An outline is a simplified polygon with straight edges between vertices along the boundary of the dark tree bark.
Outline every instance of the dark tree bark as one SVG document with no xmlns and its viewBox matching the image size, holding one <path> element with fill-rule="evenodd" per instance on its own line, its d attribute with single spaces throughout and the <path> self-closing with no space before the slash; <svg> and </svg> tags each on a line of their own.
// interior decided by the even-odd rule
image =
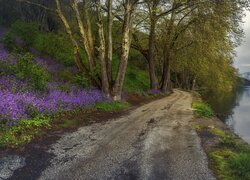
<svg viewBox="0 0 250 180">
<path fill-rule="evenodd" d="M 113 50 L 113 44 L 112 46 L 113 42 L 112 37 L 113 21 L 112 4 L 113 0 L 107 0 L 108 10 L 108 14 L 107 18 L 108 16 L 107 29 L 107 71 L 109 83 L 112 84 L 112 66 Z"/>
<path fill-rule="evenodd" d="M 170 61 L 170 55 L 167 48 L 164 48 L 163 59 L 163 71 L 161 81 L 161 90 L 162 92 L 166 92 L 171 91 L 172 87 L 171 88 L 170 74 L 171 76 Z"/>
<path fill-rule="evenodd" d="M 158 83 L 155 70 L 155 58 L 154 54 L 155 42 L 155 33 L 157 20 L 157 16 L 156 12 L 158 4 L 159 4 L 159 0 L 153 0 L 152 3 L 152 5 L 149 5 L 150 12 L 150 31 L 148 45 L 148 54 L 149 72 L 150 82 L 150 86 L 152 90 L 156 90 L 158 87 Z M 150 6 L 151 6 L 153 7 L 150 8 Z M 150 2 L 147 3 L 150 4 Z"/>
</svg>

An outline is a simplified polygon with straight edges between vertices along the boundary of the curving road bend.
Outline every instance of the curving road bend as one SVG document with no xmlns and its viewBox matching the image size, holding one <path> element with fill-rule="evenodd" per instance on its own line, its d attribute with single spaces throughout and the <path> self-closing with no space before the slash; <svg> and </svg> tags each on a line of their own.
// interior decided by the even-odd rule
<svg viewBox="0 0 250 180">
<path fill-rule="evenodd" d="M 209 169 L 207 163 L 206 156 L 202 150 L 197 135 L 191 127 L 190 122 L 193 117 L 191 107 L 192 98 L 190 94 L 176 89 L 171 96 L 152 102 L 136 109 L 127 116 L 109 122 L 105 124 L 97 124 L 87 127 L 80 128 L 78 131 L 71 134 L 67 134 L 51 147 L 50 151 L 57 156 L 51 161 L 52 165 L 44 171 L 39 179 L 157 179 L 192 180 L 199 179 L 214 179 Z"/>
<path fill-rule="evenodd" d="M 200 141 L 197 135 L 191 126 L 191 122 L 193 115 L 191 107 L 192 97 L 189 93 L 174 89 L 174 93 L 167 97 L 152 102 L 142 106 L 132 111 L 126 116 L 103 123 L 96 124 L 79 128 L 76 132 L 68 133 L 63 136 L 47 151 L 55 156 L 50 160 L 50 164 L 41 174 L 39 179 L 44 180 L 50 179 L 57 180 L 69 179 L 98 180 L 110 179 L 125 180 L 202 180 L 210 180 L 215 179 L 208 167 L 207 158 L 200 145 Z"/>
</svg>

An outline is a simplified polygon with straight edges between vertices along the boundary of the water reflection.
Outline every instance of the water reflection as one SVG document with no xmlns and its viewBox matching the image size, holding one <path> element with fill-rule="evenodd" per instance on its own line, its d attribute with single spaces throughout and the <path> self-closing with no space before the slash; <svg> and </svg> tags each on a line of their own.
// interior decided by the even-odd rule
<svg viewBox="0 0 250 180">
<path fill-rule="evenodd" d="M 214 94 L 204 93 L 204 96 L 208 103 L 212 106 L 216 113 L 218 117 L 226 123 L 239 135 L 245 140 L 249 143 L 250 143 L 250 87 L 241 87 L 230 93 L 218 93 Z"/>
</svg>

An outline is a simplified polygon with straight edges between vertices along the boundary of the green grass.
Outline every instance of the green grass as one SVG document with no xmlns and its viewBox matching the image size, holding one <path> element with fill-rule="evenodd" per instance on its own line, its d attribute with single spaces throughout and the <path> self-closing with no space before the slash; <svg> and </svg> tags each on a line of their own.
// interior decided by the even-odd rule
<svg viewBox="0 0 250 180">
<path fill-rule="evenodd" d="M 248 153 L 241 153 L 231 157 L 229 160 L 229 166 L 231 170 L 232 168 L 232 174 L 234 174 L 236 176 L 241 178 L 242 179 L 250 179 L 250 152 Z"/>
<path fill-rule="evenodd" d="M 250 151 L 247 153 L 240 153 L 230 148 L 221 148 L 217 150 L 210 153 L 209 156 L 213 161 L 213 166 L 219 179 L 226 180 L 249 180 L 250 178 Z"/>
<path fill-rule="evenodd" d="M 214 116 L 214 113 L 211 107 L 207 104 L 200 101 L 194 101 L 192 105 L 193 108 L 196 116 L 200 117 L 204 117 L 209 118 Z"/>
<path fill-rule="evenodd" d="M 49 118 L 41 116 L 30 120 L 26 119 L 21 119 L 18 126 L 15 126 L 9 129 L 7 129 L 1 130 L 0 135 L 0 146 L 6 147 L 4 146 L 11 147 L 16 147 L 28 143 L 33 139 L 38 136 L 42 134 L 43 130 L 41 129 L 46 128 L 47 130 L 50 126 L 50 118 Z"/>
<path fill-rule="evenodd" d="M 60 124 L 60 127 L 63 128 L 68 128 L 74 126 L 74 121 L 66 119 L 67 120 L 63 120 L 63 124 Z"/>
<path fill-rule="evenodd" d="M 0 129 L 0 147 L 10 147 L 15 148 L 20 147 L 30 142 L 35 138 L 41 136 L 45 131 L 47 129 L 51 128 L 52 120 L 55 117 L 60 117 L 60 113 L 58 114 L 53 115 L 53 118 L 51 118 L 40 115 L 32 119 L 23 119 L 19 120 L 19 124 L 10 128 L 6 129 Z M 115 102 L 100 102 L 96 104 L 95 104 L 93 108 L 96 109 L 107 112 L 111 111 L 115 111 L 122 110 L 127 108 L 131 105 L 130 104 L 126 102 L 119 102 L 113 101 Z M 62 121 L 59 125 L 60 128 L 70 128 L 75 126 L 74 121 L 73 119 L 67 119 Z M 70 113 L 75 113 L 78 111 L 73 111 L 71 112 L 67 112 Z M 90 109 L 91 112 L 94 109 Z"/>
<path fill-rule="evenodd" d="M 218 179 L 227 180 L 250 180 L 250 150 L 249 146 L 241 141 L 238 140 L 236 136 L 225 133 L 224 131 L 216 128 L 214 128 L 210 130 L 211 133 L 221 138 L 222 138 L 221 143 L 213 150 L 209 153 L 209 156 L 212 160 L 213 169 L 214 169 L 218 178 Z"/>
<path fill-rule="evenodd" d="M 129 65 L 127 69 L 127 70 L 124 83 L 124 89 L 125 91 L 130 93 L 132 92 L 141 93 L 147 91 L 149 88 L 149 83 L 150 85 L 148 74 L 146 70 L 142 70 L 139 68 L 135 66 Z"/>
<path fill-rule="evenodd" d="M 227 137 L 226 133 L 223 131 L 217 128 L 213 128 L 212 130 L 211 128 L 211 133 L 215 135 L 223 138 Z"/>
<path fill-rule="evenodd" d="M 26 52 L 30 50 L 30 48 L 34 48 L 44 55 L 48 55 L 54 58 L 63 64 L 67 66 L 74 66 L 73 55 L 73 45 L 69 42 L 68 37 L 65 33 L 43 32 L 39 30 L 39 25 L 35 23 L 29 23 L 21 21 L 17 21 L 12 24 L 9 30 L 6 34 L 4 38 L 3 42 L 6 48 L 13 52 Z M 84 51 L 82 50 L 80 55 L 85 56 Z M 21 42 L 17 42 L 16 38 L 21 39 Z"/>
<path fill-rule="evenodd" d="M 124 82 L 124 86 L 123 88 L 126 92 L 131 93 L 136 93 L 140 94 L 143 92 L 147 91 L 150 87 L 149 77 L 148 74 L 147 70 L 144 70 L 135 65 L 129 61 L 128 64 Z M 115 80 L 115 76 L 117 72 L 119 62 L 119 58 L 120 59 L 118 55 L 115 54 L 113 55 L 112 68 L 113 77 Z"/>
<path fill-rule="evenodd" d="M 39 31 L 39 25 L 35 23 L 29 23 L 21 21 L 17 21 L 11 26 L 10 30 L 6 35 L 4 39 L 4 43 L 6 47 L 10 50 L 19 52 L 20 51 L 28 51 L 32 47 L 38 50 L 42 55 L 48 55 L 52 57 L 61 63 L 67 66 L 74 66 L 73 47 L 69 42 L 68 37 L 65 33 L 61 33 L 49 32 L 51 33 L 43 32 Z M 134 61 L 129 61 L 124 82 L 124 91 L 131 93 L 140 93 L 144 92 L 148 90 L 150 85 L 149 78 L 147 70 L 141 69 L 138 64 L 139 62 L 143 62 L 143 57 L 139 54 L 132 57 Z M 113 54 L 113 59 L 112 63 L 114 79 L 117 71 L 120 58 L 118 54 Z M 89 85 L 89 82 L 84 78 L 75 77 L 73 80 L 85 87 Z M 15 40 L 17 36 L 23 41 L 24 47 L 20 47 Z M 85 61 L 86 59 L 86 55 L 85 51 L 81 48 L 81 55 Z M 63 72 L 66 78 L 72 78 L 74 77 L 69 77 L 69 73 Z"/>
<path fill-rule="evenodd" d="M 112 102 L 102 102 L 98 103 L 93 107 L 96 109 L 104 111 L 113 111 L 122 110 L 127 108 L 131 105 L 129 103 L 125 102 L 118 102 L 114 101 Z"/>
<path fill-rule="evenodd" d="M 229 165 L 229 159 L 234 156 L 235 156 L 235 153 L 231 150 L 227 148 L 222 148 L 215 151 L 211 151 L 213 152 L 209 153 L 209 157 L 212 159 L 213 163 L 213 168 L 215 171 L 218 179 L 224 180 L 229 179 L 227 180 L 231 179 L 233 180 L 235 177 L 232 176 L 232 170 Z"/>
</svg>

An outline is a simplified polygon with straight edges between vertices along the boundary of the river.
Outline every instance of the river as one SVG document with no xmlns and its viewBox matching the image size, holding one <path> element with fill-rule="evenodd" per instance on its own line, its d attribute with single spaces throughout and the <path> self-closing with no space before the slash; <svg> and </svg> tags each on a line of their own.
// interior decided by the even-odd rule
<svg viewBox="0 0 250 180">
<path fill-rule="evenodd" d="M 237 134 L 250 144 L 250 87 L 240 87 L 238 88 L 234 91 L 229 93 L 207 94 L 206 93 L 205 98 L 207 101 L 212 107 L 216 113 L 219 118 L 223 121 Z"/>
</svg>

